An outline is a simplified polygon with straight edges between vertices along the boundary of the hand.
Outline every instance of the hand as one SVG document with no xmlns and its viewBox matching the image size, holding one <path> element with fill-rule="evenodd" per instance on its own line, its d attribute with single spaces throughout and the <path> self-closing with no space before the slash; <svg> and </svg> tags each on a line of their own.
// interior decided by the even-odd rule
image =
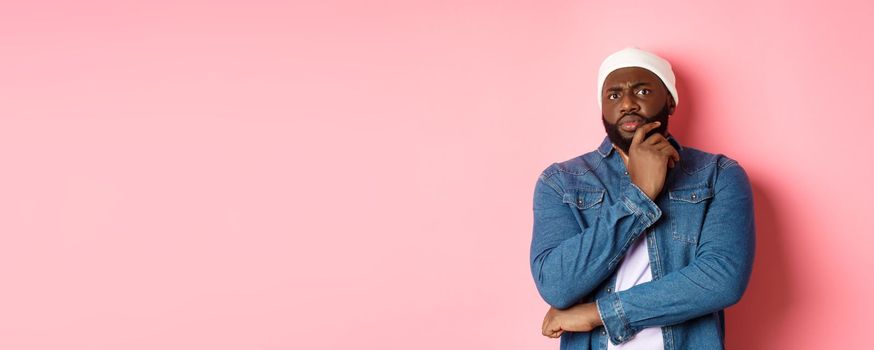
<svg viewBox="0 0 874 350">
<path fill-rule="evenodd" d="M 662 134 L 654 134 L 644 139 L 647 132 L 658 127 L 661 122 L 651 122 L 638 127 L 633 137 L 628 156 L 627 167 L 631 181 L 641 189 L 653 201 L 663 189 L 668 166 L 672 166 L 680 160 L 679 153 Z"/>
<path fill-rule="evenodd" d="M 583 303 L 563 310 L 550 307 L 544 319 L 542 327 L 542 335 L 552 338 L 558 338 L 565 331 L 587 332 L 603 324 L 599 314 L 595 303 Z"/>
</svg>

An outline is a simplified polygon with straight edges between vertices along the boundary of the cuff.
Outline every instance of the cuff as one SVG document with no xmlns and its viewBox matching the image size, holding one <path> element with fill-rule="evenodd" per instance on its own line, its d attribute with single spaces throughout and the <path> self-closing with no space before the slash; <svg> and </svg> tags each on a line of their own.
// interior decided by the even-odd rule
<svg viewBox="0 0 874 350">
<path fill-rule="evenodd" d="M 622 200 L 624 204 L 630 211 L 643 220 L 645 224 L 645 228 L 650 226 L 658 220 L 661 216 L 662 212 L 658 206 L 636 185 L 631 181 L 624 192 L 624 195 Z"/>
<path fill-rule="evenodd" d="M 596 301 L 597 308 L 607 334 L 608 339 L 615 345 L 621 344 L 631 338 L 636 332 L 629 327 L 626 316 L 622 307 L 621 302 L 617 293 L 612 293 Z"/>
</svg>

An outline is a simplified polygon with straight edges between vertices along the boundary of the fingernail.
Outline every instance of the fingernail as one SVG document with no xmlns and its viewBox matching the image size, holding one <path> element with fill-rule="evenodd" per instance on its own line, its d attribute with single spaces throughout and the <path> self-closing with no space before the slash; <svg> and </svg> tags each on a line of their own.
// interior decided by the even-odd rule
<svg viewBox="0 0 874 350">
<path fill-rule="evenodd" d="M 655 122 L 656 125 L 660 125 L 661 123 L 658 121 Z"/>
</svg>

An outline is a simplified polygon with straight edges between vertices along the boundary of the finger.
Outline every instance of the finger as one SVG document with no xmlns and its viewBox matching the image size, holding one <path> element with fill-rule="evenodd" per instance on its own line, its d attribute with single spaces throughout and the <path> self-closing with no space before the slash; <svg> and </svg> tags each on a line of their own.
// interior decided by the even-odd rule
<svg viewBox="0 0 874 350">
<path fill-rule="evenodd" d="M 556 332 L 561 330 L 561 328 L 557 326 L 550 324 L 548 324 L 543 327 L 542 332 L 543 335 L 548 337 L 552 337 Z"/>
<path fill-rule="evenodd" d="M 667 146 L 669 147 L 665 147 L 658 149 L 659 153 L 660 153 L 664 156 L 666 161 L 671 161 L 675 162 L 679 161 L 679 157 L 677 152 L 676 151 L 672 146 Z"/>
<path fill-rule="evenodd" d="M 554 307 L 550 307 L 544 317 L 542 325 L 542 327 L 544 330 L 551 319 L 553 314 Z"/>
<path fill-rule="evenodd" d="M 657 120 L 656 122 L 648 123 L 638 127 L 636 130 L 632 140 L 632 146 L 640 143 L 644 140 L 645 134 L 661 125 Z"/>
<path fill-rule="evenodd" d="M 680 156 L 677 150 L 673 147 L 671 147 L 671 156 L 675 163 L 680 161 Z"/>
<path fill-rule="evenodd" d="M 668 148 L 670 149 L 665 149 L 661 152 L 668 158 L 669 164 L 675 164 L 679 162 L 680 158 L 678 152 L 672 147 Z M 673 167 L 673 165 L 670 166 Z"/>
<path fill-rule="evenodd" d="M 654 149 L 666 156 L 670 156 L 671 153 L 673 149 L 673 147 L 670 143 L 666 142 L 664 143 L 660 143 L 652 146 Z"/>
<path fill-rule="evenodd" d="M 674 160 L 672 159 L 674 158 L 669 158 L 668 161 L 668 166 L 669 168 L 673 168 L 675 164 Z"/>
<path fill-rule="evenodd" d="M 660 150 L 662 150 L 673 149 L 673 145 L 669 142 L 667 140 L 663 140 L 654 145 L 653 145 L 655 149 Z"/>
<path fill-rule="evenodd" d="M 679 161 L 679 154 L 675 147 L 669 142 L 665 139 L 664 143 L 661 143 L 655 146 L 656 149 L 670 155 L 672 159 L 676 160 L 674 161 Z"/>
<path fill-rule="evenodd" d="M 548 328 L 548 333 L 549 333 L 551 337 L 558 337 L 563 331 L 560 326 L 556 325 L 552 325 L 552 326 Z"/>
<path fill-rule="evenodd" d="M 554 333 L 552 337 L 555 338 L 559 338 L 563 332 L 563 330 L 561 330 L 559 331 L 555 333 Z"/>
<path fill-rule="evenodd" d="M 651 145 L 654 145 L 659 144 L 663 142 L 667 142 L 667 140 L 663 135 L 659 133 L 655 133 L 647 138 L 644 143 Z"/>
<path fill-rule="evenodd" d="M 554 332 L 549 331 L 545 331 L 544 330 L 543 335 L 550 338 L 554 338 Z"/>
</svg>

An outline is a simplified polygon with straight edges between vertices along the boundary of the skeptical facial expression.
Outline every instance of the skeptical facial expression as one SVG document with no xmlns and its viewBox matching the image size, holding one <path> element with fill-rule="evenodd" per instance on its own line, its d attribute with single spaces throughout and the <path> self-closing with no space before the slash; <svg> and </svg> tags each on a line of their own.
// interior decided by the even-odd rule
<svg viewBox="0 0 874 350">
<path fill-rule="evenodd" d="M 606 126 L 611 124 L 615 129 L 613 134 L 629 141 L 633 136 L 635 130 L 645 122 L 656 121 L 651 118 L 659 116 L 660 112 L 669 115 L 674 113 L 674 100 L 658 76 L 646 69 L 638 67 L 626 67 L 611 72 L 605 79 L 601 94 L 602 106 L 602 116 Z M 660 133 L 665 134 L 667 125 L 663 121 Z"/>
</svg>

